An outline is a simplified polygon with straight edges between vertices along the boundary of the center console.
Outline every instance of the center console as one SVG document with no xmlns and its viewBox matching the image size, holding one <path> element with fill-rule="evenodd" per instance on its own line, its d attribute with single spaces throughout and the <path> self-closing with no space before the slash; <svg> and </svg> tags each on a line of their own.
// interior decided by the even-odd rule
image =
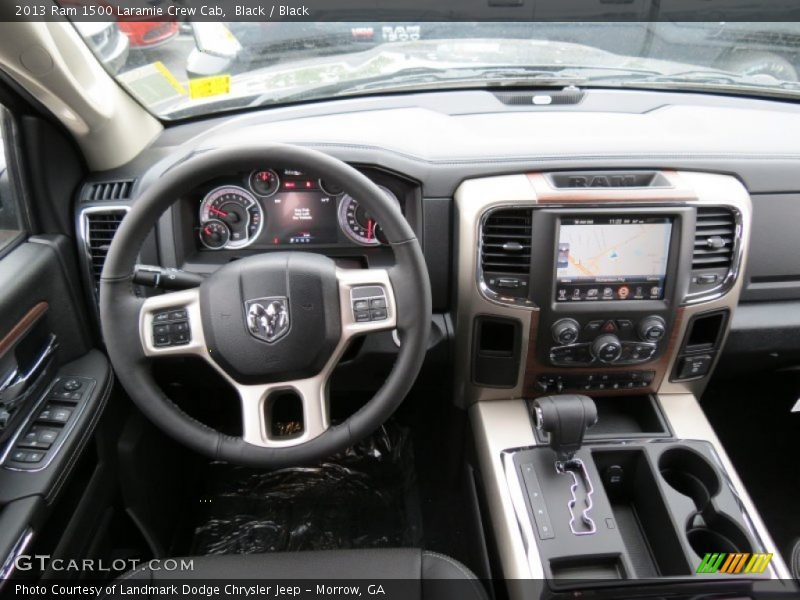
<svg viewBox="0 0 800 600">
<path fill-rule="evenodd" d="M 505 578 L 534 582 L 533 591 L 511 586 L 511 597 L 637 597 L 757 597 L 762 585 L 778 582 L 769 592 L 795 592 L 783 561 L 697 401 L 715 365 L 739 297 L 750 231 L 751 201 L 744 187 L 733 177 L 708 173 L 639 170 L 633 171 L 530 173 L 464 181 L 457 192 L 458 275 L 456 401 L 470 411 L 485 494 Z M 711 555 L 730 557 L 731 563 L 707 566 Z"/>
</svg>

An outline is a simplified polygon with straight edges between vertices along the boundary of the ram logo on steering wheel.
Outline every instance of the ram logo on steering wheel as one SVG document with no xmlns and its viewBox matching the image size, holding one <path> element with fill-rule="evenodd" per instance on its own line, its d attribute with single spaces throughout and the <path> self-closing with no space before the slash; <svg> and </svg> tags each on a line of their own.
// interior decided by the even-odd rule
<svg viewBox="0 0 800 600">
<path fill-rule="evenodd" d="M 290 320 L 287 297 L 268 297 L 250 300 L 245 303 L 245 308 L 247 312 L 247 321 L 249 330 L 252 335 L 269 343 L 275 342 L 289 332 Z"/>
</svg>

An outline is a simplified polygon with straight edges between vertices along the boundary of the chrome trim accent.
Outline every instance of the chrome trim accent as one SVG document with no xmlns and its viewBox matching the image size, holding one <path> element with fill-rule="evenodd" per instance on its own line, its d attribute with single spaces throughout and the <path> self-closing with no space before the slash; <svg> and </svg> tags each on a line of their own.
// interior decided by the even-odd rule
<svg viewBox="0 0 800 600">
<path fill-rule="evenodd" d="M 477 457 L 484 486 L 484 491 L 504 577 L 508 579 L 543 579 L 544 575 L 533 526 L 529 516 L 513 462 L 513 448 L 537 446 L 524 401 L 507 399 L 474 403 L 468 410 L 475 438 Z M 509 591 L 514 590 L 517 586 L 509 586 Z"/>
<path fill-rule="evenodd" d="M 555 465 L 556 471 L 560 474 L 569 473 L 573 480 L 570 490 L 572 496 L 568 503 L 568 507 L 570 514 L 569 528 L 575 536 L 592 535 L 596 533 L 597 529 L 594 521 L 589 515 L 593 505 L 592 497 L 594 493 L 594 489 L 584 462 L 580 459 L 572 459 L 565 461 L 556 461 Z M 575 473 L 575 470 L 569 467 L 576 467 L 581 474 L 586 490 L 585 508 L 581 512 L 581 519 L 588 529 L 584 531 L 577 530 L 575 525 L 576 519 L 574 510 L 577 503 L 577 498 L 576 491 L 579 486 L 579 479 Z"/>
<path fill-rule="evenodd" d="M 126 214 L 130 211 L 130 207 L 122 205 L 110 205 L 106 206 L 93 206 L 82 208 L 78 215 L 79 257 L 83 267 L 83 272 L 89 293 L 91 302 L 95 309 L 95 313 L 99 315 L 98 295 L 99 291 L 98 284 L 94 279 L 92 266 L 90 242 L 88 238 L 88 215 L 95 214 L 122 212 Z"/>
<path fill-rule="evenodd" d="M 485 281 L 481 262 L 483 243 L 483 230 L 485 223 L 493 213 L 503 210 L 533 210 L 535 205 L 524 205 L 500 206 L 496 206 L 483 211 L 478 222 L 477 239 L 477 247 L 476 276 L 480 292 L 487 299 L 501 305 L 523 308 L 533 309 L 537 306 L 527 298 L 521 298 L 510 296 L 505 296 L 491 289 Z M 531 254 L 533 254 L 533 240 L 531 240 Z M 530 289 L 530 276 L 528 290 Z"/>
<path fill-rule="evenodd" d="M 17 540 L 0 568 L 0 591 L 16 570 L 16 559 L 26 551 L 33 538 L 33 528 L 27 527 Z"/>
<path fill-rule="evenodd" d="M 731 266 L 726 276 L 720 284 L 712 289 L 687 295 L 684 299 L 684 304 L 689 305 L 714 300 L 723 296 L 730 291 L 740 275 L 744 252 L 743 241 L 745 223 L 742 217 L 742 213 L 736 206 L 729 204 L 722 204 L 714 206 L 710 206 L 703 205 L 703 208 L 709 208 L 716 207 L 728 209 L 732 212 L 735 221 L 734 242 L 731 257 Z"/>
<path fill-rule="evenodd" d="M 0 385 L 0 404 L 4 405 L 9 402 L 14 403 L 24 392 L 28 388 L 27 383 L 33 377 L 37 377 L 42 366 L 53 354 L 58 347 L 57 339 L 54 334 L 50 334 L 44 346 L 37 357 L 35 362 L 25 373 L 20 373 L 18 368 L 13 370 L 10 377 Z M 3 394 L 7 392 L 11 392 L 13 398 L 4 398 Z"/>
</svg>

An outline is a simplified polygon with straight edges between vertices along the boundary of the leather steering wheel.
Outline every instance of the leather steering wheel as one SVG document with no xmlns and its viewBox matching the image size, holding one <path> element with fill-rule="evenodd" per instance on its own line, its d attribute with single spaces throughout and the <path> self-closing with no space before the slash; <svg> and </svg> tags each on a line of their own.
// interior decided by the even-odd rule
<svg viewBox="0 0 800 600">
<path fill-rule="evenodd" d="M 420 245 L 398 207 L 367 177 L 341 161 L 314 150 L 282 144 L 266 144 L 247 147 L 225 147 L 191 153 L 178 159 L 140 195 L 119 227 L 109 249 L 100 282 L 100 316 L 107 351 L 120 382 L 143 413 L 172 438 L 213 459 L 245 465 L 274 468 L 311 463 L 342 450 L 369 435 L 388 419 L 410 390 L 424 359 L 431 319 L 430 283 Z M 396 260 L 392 268 L 342 269 L 328 257 L 307 252 L 271 252 L 243 258 L 221 267 L 196 288 L 140 299 L 133 294 L 132 278 L 140 247 L 162 213 L 200 181 L 266 165 L 310 172 L 344 188 L 379 221 Z M 191 418 L 166 397 L 151 375 L 151 361 L 163 356 L 190 356 L 202 357 L 234 387 L 240 400 L 243 425 L 241 437 L 228 436 Z M 329 377 L 352 337 L 366 333 L 397 329 L 401 345 L 392 371 L 372 399 L 346 420 L 333 426 L 330 421 L 328 395 Z M 303 414 L 302 431 L 291 436 L 275 435 L 271 420 L 271 399 L 285 391 L 292 391 L 301 399 Z M 182 319 L 185 313 L 187 339 L 176 345 L 159 345 L 153 330 L 164 319 Z M 365 320 L 363 311 L 357 315 L 353 303 L 359 299 L 385 300 L 385 315 L 378 311 Z"/>
</svg>

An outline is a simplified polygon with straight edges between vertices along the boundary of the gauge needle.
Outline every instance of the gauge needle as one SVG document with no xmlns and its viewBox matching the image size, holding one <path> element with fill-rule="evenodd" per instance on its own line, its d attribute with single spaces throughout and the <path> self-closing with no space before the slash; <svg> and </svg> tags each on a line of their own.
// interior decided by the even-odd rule
<svg viewBox="0 0 800 600">
<path fill-rule="evenodd" d="M 226 212 L 221 210 L 214 207 L 210 207 L 209 210 L 212 213 L 218 216 L 225 217 L 227 217 L 229 213 Z"/>
<path fill-rule="evenodd" d="M 368 219 L 367 228 L 367 240 L 371 240 L 373 236 L 373 225 L 374 221 L 372 219 Z"/>
<path fill-rule="evenodd" d="M 211 235 L 212 234 L 212 230 L 211 230 L 210 226 L 206 226 L 204 229 L 204 230 L 207 235 Z"/>
</svg>

